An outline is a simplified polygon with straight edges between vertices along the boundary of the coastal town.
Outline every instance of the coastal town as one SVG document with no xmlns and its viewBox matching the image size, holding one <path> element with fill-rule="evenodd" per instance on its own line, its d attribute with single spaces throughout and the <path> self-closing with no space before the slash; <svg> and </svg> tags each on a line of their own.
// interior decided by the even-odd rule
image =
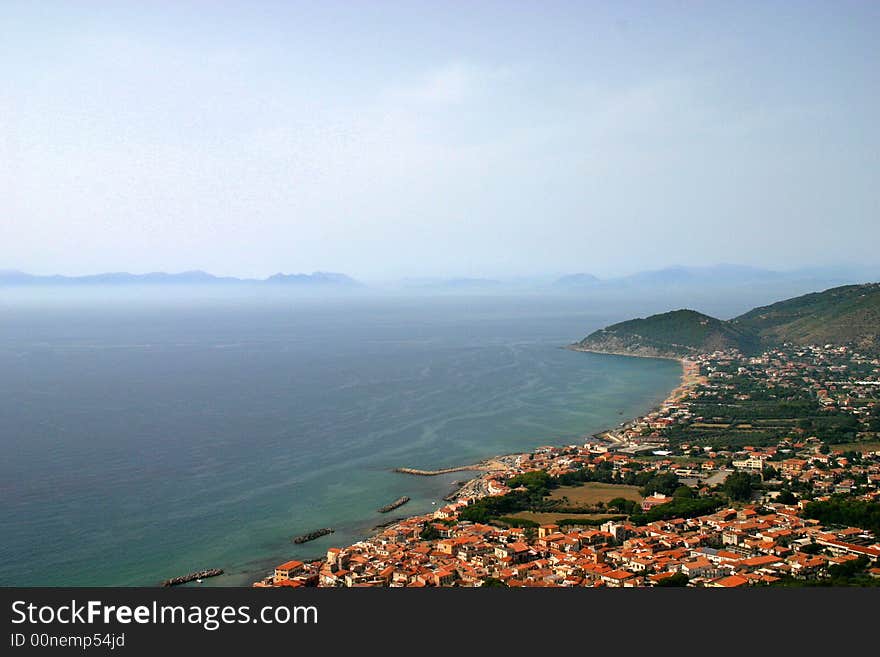
<svg viewBox="0 0 880 657">
<path fill-rule="evenodd" d="M 351 546 L 329 548 L 322 560 L 282 562 L 254 587 L 647 587 L 860 586 L 880 584 L 880 359 L 850 346 L 786 345 L 749 357 L 732 348 L 682 359 L 682 383 L 660 406 L 643 416 L 569 446 L 542 446 L 529 453 L 495 457 L 488 469 L 464 484 L 432 513 L 404 519 Z"/>
</svg>

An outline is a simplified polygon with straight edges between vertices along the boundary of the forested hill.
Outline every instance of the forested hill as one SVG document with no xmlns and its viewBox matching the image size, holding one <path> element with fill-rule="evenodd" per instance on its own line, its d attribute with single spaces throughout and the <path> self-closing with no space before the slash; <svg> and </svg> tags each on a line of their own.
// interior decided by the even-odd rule
<svg viewBox="0 0 880 657">
<path fill-rule="evenodd" d="M 871 284 L 843 286 L 786 300 L 767 306 L 756 308 L 732 320 L 730 324 L 742 330 L 755 334 L 766 344 L 789 342 L 802 344 L 839 343 L 853 343 L 865 349 L 880 349 L 880 282 Z"/>
<path fill-rule="evenodd" d="M 755 353 L 763 348 L 786 342 L 802 344 L 854 344 L 864 349 L 880 352 L 880 283 L 838 287 L 754 309 L 732 320 L 723 321 L 692 310 L 679 310 L 622 322 L 596 331 L 571 347 L 577 349 L 653 357 L 681 357 L 734 347 L 746 353 Z"/>
<path fill-rule="evenodd" d="M 659 357 L 679 357 L 722 349 L 735 348 L 745 351 L 754 351 L 757 347 L 754 335 L 743 331 L 726 322 L 692 310 L 677 310 L 644 318 L 625 321 L 594 332 L 574 346 L 580 348 L 603 352 Z"/>
</svg>

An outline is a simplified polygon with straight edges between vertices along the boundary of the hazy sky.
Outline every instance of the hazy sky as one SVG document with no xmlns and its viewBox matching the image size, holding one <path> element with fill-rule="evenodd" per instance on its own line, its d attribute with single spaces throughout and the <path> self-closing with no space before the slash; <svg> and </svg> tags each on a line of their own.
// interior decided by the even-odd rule
<svg viewBox="0 0 880 657">
<path fill-rule="evenodd" d="M 368 280 L 404 276 L 510 276 L 590 271 L 604 276 L 671 264 L 745 263 L 775 268 L 850 262 L 874 264 L 880 249 L 880 2 L 837 2 L 440 2 L 45 2 L 0 2 L 0 267 L 47 273 L 205 269 L 220 274 L 254 275 L 317 270 L 343 271 Z"/>
</svg>

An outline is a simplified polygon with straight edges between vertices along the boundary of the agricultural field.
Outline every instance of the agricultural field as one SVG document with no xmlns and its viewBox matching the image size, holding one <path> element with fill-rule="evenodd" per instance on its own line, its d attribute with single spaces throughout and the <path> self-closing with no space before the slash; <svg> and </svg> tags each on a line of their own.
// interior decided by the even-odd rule
<svg viewBox="0 0 880 657">
<path fill-rule="evenodd" d="M 540 524 L 544 524 L 557 523 L 561 520 L 575 518 L 579 520 L 602 521 L 611 518 L 617 518 L 622 517 L 618 514 L 579 514 L 565 513 L 543 512 L 522 511 L 517 513 L 508 515 L 507 517 L 523 520 L 531 521 Z"/>
<path fill-rule="evenodd" d="M 616 498 L 622 498 L 638 502 L 642 500 L 638 487 L 634 486 L 593 482 L 588 482 L 580 486 L 564 486 L 552 490 L 549 496 L 549 500 L 560 500 L 567 506 L 593 506 L 601 502 L 605 503 Z"/>
<path fill-rule="evenodd" d="M 834 452 L 839 452 L 854 451 L 864 453 L 880 450 L 880 440 L 872 440 L 870 441 L 860 441 L 840 444 L 836 444 L 832 446 Z"/>
</svg>

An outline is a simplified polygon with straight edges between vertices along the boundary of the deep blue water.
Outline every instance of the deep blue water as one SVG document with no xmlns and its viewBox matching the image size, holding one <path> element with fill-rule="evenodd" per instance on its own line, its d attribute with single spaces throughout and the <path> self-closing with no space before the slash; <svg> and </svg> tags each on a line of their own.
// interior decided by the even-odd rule
<svg viewBox="0 0 880 657">
<path fill-rule="evenodd" d="M 560 348 L 619 316 L 573 298 L 295 299 L 172 301 L 0 305 L 0 527 L 0 585 L 147 585 L 203 567 L 222 567 L 229 573 L 212 584 L 246 584 L 280 560 L 314 555 L 365 536 L 376 523 L 389 519 L 374 509 L 404 494 L 414 500 L 390 516 L 426 511 L 449 490 L 456 475 L 433 478 L 408 477 L 390 472 L 394 466 L 438 467 L 465 464 L 492 455 L 569 442 L 648 409 L 676 385 L 681 370 L 676 362 L 575 353 Z M 291 544 L 291 536 L 326 525 L 338 532 L 301 546 Z"/>
</svg>

